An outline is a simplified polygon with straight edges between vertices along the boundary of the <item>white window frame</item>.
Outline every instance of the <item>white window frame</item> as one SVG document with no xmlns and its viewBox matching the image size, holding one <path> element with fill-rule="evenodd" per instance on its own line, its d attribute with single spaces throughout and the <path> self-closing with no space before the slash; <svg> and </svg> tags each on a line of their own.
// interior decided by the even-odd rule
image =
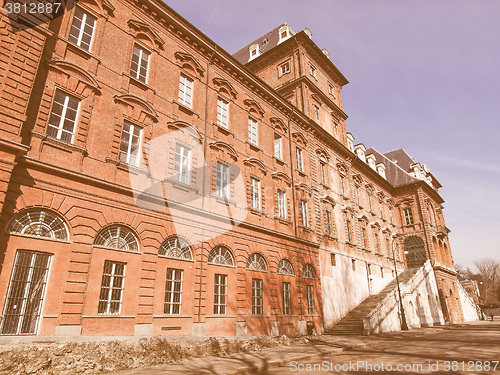
<svg viewBox="0 0 500 375">
<path fill-rule="evenodd" d="M 403 211 L 405 223 L 405 225 L 412 225 L 414 224 L 412 211 L 410 207 L 406 208 L 404 208 Z"/>
<path fill-rule="evenodd" d="M 301 201 L 300 199 L 301 205 L 301 222 L 303 227 L 308 227 L 309 222 L 308 217 L 308 212 L 307 201 L 302 199 Z"/>
<path fill-rule="evenodd" d="M 140 165 L 140 161 L 143 129 L 140 127 L 128 121 L 124 121 L 124 124 L 122 128 L 122 132 L 120 140 L 119 158 L 121 161 L 121 155 L 124 154 L 126 155 L 124 162 L 131 165 L 136 167 Z M 122 143 L 124 143 L 124 138 L 123 140 L 125 129 L 125 125 L 128 125 L 130 130 L 128 133 L 128 138 L 125 142 L 127 146 L 127 152 L 121 150 Z M 132 150 L 133 142 L 134 137 L 138 137 L 134 133 L 136 129 L 139 129 L 138 142 L 135 155 L 132 154 Z M 135 163 L 131 163 L 131 158 L 135 156 Z"/>
<path fill-rule="evenodd" d="M 80 109 L 81 100 L 74 96 L 66 94 L 66 93 L 56 88 L 52 105 L 48 123 L 47 128 L 47 133 L 49 136 L 64 142 L 72 144 L 74 140 L 74 136 L 76 132 L 76 126 L 78 121 Z M 66 122 L 66 121 L 73 122 L 73 127 L 71 132 L 63 128 Z M 75 111 L 75 118 L 73 121 L 67 118 L 68 109 Z M 62 106 L 62 110 L 61 115 L 57 114 L 54 110 L 55 105 Z M 76 109 L 68 106 L 70 105 L 70 99 L 77 101 L 77 105 Z M 68 142 L 62 138 L 64 134 L 70 134 L 72 139 Z M 61 104 L 58 100 L 62 98 L 63 96 L 64 100 Z M 52 124 L 53 120 L 58 118 L 59 116 L 59 120 Z M 55 134 L 48 134 L 55 131 Z"/>
<path fill-rule="evenodd" d="M 101 283 L 100 296 L 104 295 L 102 290 L 107 289 L 107 295 L 105 299 L 99 298 L 98 315 L 120 315 L 121 311 L 125 275 L 126 267 L 126 263 L 106 260 L 104 264 L 102 281 Z M 112 302 L 114 304 L 118 303 L 118 310 L 111 311 Z M 123 266 L 121 275 L 117 273 L 117 267 L 118 265 Z M 106 267 L 109 263 L 111 265 L 111 269 L 110 273 L 105 273 Z M 109 283 L 104 284 L 107 276 L 109 279 Z M 101 309 L 101 303 L 103 304 L 104 310 Z M 117 295 L 119 299 L 116 299 Z M 113 299 L 114 295 L 115 299 Z"/>
<path fill-rule="evenodd" d="M 130 75 L 134 78 L 144 83 L 148 82 L 151 53 L 143 47 L 138 44 L 134 44 L 131 64 L 130 71 Z M 137 71 L 134 72 L 133 70 L 134 60 L 133 62 L 134 57 L 133 57 L 136 53 L 136 49 L 138 52 L 138 56 Z M 141 74 L 141 68 L 144 68 L 144 60 L 145 62 L 145 68 L 146 72 L 145 76 Z"/>
<path fill-rule="evenodd" d="M 277 192 L 278 212 L 278 217 L 281 219 L 286 220 L 287 216 L 286 197 L 286 192 L 283 190 L 278 190 Z"/>
<path fill-rule="evenodd" d="M 291 69 L 290 65 L 290 61 L 288 61 L 280 65 L 279 69 L 280 75 L 281 76 L 287 73 L 290 73 Z"/>
<path fill-rule="evenodd" d="M 319 106 L 318 106 L 315 104 L 313 104 L 313 108 L 314 116 L 318 121 L 320 117 L 319 110 Z"/>
<path fill-rule="evenodd" d="M 177 143 L 176 146 L 174 164 L 174 180 L 183 183 L 189 186 L 190 180 L 191 158 L 191 149 L 183 145 Z"/>
<path fill-rule="evenodd" d="M 253 278 L 252 281 L 252 315 L 263 315 L 263 279 Z"/>
<path fill-rule="evenodd" d="M 166 279 L 165 293 L 164 312 L 165 315 L 180 315 L 181 311 L 182 288 L 183 280 L 183 270 L 181 269 L 167 268 Z"/>
<path fill-rule="evenodd" d="M 68 38 L 70 42 L 85 50 L 90 52 L 92 45 L 93 38 L 95 31 L 97 20 L 97 18 L 80 8 L 76 6 L 75 10 L 70 28 L 70 32 Z M 86 46 L 82 46 L 82 42 L 85 31 L 87 26 L 91 28 L 90 40 L 87 48 Z M 81 12 L 82 16 L 80 27 L 76 26 L 75 21 L 77 18 L 77 12 Z M 77 30 L 77 36 L 72 34 L 73 29 Z M 89 20 L 94 22 L 92 24 L 87 22 Z M 73 40 L 74 37 L 77 40 Z"/>
<path fill-rule="evenodd" d="M 313 285 L 306 285 L 306 291 L 307 307 L 308 315 L 314 315 L 314 290 Z"/>
<path fill-rule="evenodd" d="M 275 133 L 274 144 L 274 157 L 280 160 L 282 160 L 282 137 L 276 134 Z"/>
<path fill-rule="evenodd" d="M 283 315 L 291 315 L 291 286 L 289 282 L 282 282 L 282 288 L 283 308 Z"/>
<path fill-rule="evenodd" d="M 303 157 L 302 149 L 298 147 L 296 147 L 296 153 L 297 169 L 298 171 L 303 173 L 304 172 Z"/>
<path fill-rule="evenodd" d="M 310 75 L 315 78 L 316 78 L 316 74 L 317 68 L 315 67 L 311 64 L 309 65 L 310 69 Z"/>
<path fill-rule="evenodd" d="M 179 103 L 191 109 L 193 105 L 193 88 L 194 80 L 181 72 L 179 83 L 179 93 L 178 97 Z"/>
<path fill-rule="evenodd" d="M 222 127 L 226 129 L 228 129 L 228 125 L 229 113 L 228 109 L 229 107 L 229 102 L 219 97 L 217 100 L 217 124 Z"/>
<path fill-rule="evenodd" d="M 257 120 L 253 119 L 252 117 L 248 117 L 248 141 L 253 145 L 257 146 L 258 144 L 258 125 Z"/>
<path fill-rule="evenodd" d="M 330 210 L 326 210 L 325 216 L 327 228 L 327 235 L 331 237 L 333 234 L 332 219 L 331 215 L 331 211 Z"/>
<path fill-rule="evenodd" d="M 216 181 L 216 193 L 219 197 L 227 199 L 231 198 L 230 197 L 230 186 L 229 182 L 230 174 L 230 169 L 228 164 L 217 162 Z"/>
<path fill-rule="evenodd" d="M 251 208 L 256 210 L 260 210 L 261 206 L 261 197 L 260 180 L 257 179 L 253 177 L 251 177 L 250 186 L 250 204 Z"/>
<path fill-rule="evenodd" d="M 327 180 L 326 167 L 326 163 L 320 161 L 320 174 L 321 182 L 323 185 L 327 185 Z"/>
<path fill-rule="evenodd" d="M 214 315 L 226 315 L 227 299 L 227 275 L 223 274 L 215 274 L 214 277 Z"/>
</svg>

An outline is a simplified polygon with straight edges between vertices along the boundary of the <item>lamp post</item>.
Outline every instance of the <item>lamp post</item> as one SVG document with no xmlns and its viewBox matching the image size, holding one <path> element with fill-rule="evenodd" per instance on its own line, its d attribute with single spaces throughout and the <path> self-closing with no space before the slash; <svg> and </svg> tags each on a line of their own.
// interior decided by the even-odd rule
<svg viewBox="0 0 500 375">
<path fill-rule="evenodd" d="M 401 328 L 403 330 L 407 330 L 409 329 L 407 323 L 404 310 L 400 287 L 398 274 L 396 260 L 394 246 L 396 241 L 397 235 L 393 235 L 392 252 L 393 257 L 395 274 L 396 280 L 399 299 L 400 314 Z"/>
</svg>

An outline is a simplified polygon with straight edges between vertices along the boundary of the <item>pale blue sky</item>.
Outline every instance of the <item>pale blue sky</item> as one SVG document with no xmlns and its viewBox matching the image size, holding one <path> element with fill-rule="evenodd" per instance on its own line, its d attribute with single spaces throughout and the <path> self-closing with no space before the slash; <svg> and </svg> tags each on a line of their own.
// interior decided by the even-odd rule
<svg viewBox="0 0 500 375">
<path fill-rule="evenodd" d="M 212 1 L 190 0 L 169 0 L 165 2 L 229 53 L 233 53 L 271 29 L 285 21 L 297 32 L 308 26 L 316 44 L 330 51 L 332 60 L 350 82 L 343 90 L 344 111 L 348 114 L 347 129 L 361 142 L 382 152 L 402 147 L 417 161 L 427 164 L 443 186 L 440 192 L 445 201 L 445 217 L 447 225 L 451 230 L 450 239 L 455 262 L 472 267 L 474 259 L 489 257 L 499 259 L 500 244 L 493 235 L 499 228 L 498 210 L 500 206 L 500 158 L 496 148 L 500 125 L 500 0 L 466 1 L 462 0 L 420 1 L 382 0 L 267 1 L 216 0 Z"/>
</svg>

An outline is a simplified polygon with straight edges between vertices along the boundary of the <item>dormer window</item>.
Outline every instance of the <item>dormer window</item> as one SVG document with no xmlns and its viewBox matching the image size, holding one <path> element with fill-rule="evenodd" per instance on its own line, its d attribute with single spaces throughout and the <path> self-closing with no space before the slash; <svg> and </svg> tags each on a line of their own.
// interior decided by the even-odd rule
<svg viewBox="0 0 500 375">
<path fill-rule="evenodd" d="M 278 44 L 284 41 L 290 37 L 290 30 L 288 25 L 283 25 L 279 30 L 279 39 Z"/>
<path fill-rule="evenodd" d="M 347 133 L 347 146 L 350 151 L 354 152 L 354 137 L 351 133 Z"/>
<path fill-rule="evenodd" d="M 250 47 L 249 52 L 250 50 L 250 56 L 249 61 L 250 61 L 255 58 L 259 56 L 261 53 L 259 48 L 259 44 L 254 44 Z"/>
</svg>

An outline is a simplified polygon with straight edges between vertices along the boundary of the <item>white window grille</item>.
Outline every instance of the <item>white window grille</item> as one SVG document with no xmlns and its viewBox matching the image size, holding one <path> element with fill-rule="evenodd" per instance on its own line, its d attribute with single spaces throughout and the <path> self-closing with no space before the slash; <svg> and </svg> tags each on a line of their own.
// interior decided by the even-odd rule
<svg viewBox="0 0 500 375">
<path fill-rule="evenodd" d="M 110 225 L 99 232 L 96 237 L 94 241 L 94 246 L 100 246 L 118 250 L 123 250 L 137 252 L 139 251 L 139 243 L 137 238 L 133 232 L 125 226 L 119 225 Z"/>
<path fill-rule="evenodd" d="M 404 212 L 404 216 L 405 224 L 407 225 L 411 225 L 414 223 L 413 220 L 412 212 L 411 208 L 406 208 L 402 211 Z"/>
<path fill-rule="evenodd" d="M 177 269 L 167 268 L 166 281 L 165 297 L 164 310 L 164 314 L 169 315 L 179 315 L 181 306 L 182 285 L 183 277 L 183 270 Z"/>
<path fill-rule="evenodd" d="M 251 208 L 256 210 L 260 210 L 261 204 L 261 196 L 260 185 L 260 181 L 254 178 L 251 178 L 250 190 L 250 194 Z"/>
<path fill-rule="evenodd" d="M 325 218 L 326 220 L 326 231 L 328 236 L 332 236 L 333 234 L 333 229 L 331 212 L 328 210 L 327 209 Z"/>
<path fill-rule="evenodd" d="M 287 62 L 283 64 L 280 67 L 280 75 L 282 75 L 290 72 L 290 62 Z"/>
<path fill-rule="evenodd" d="M 43 237 L 62 240 L 69 240 L 69 233 L 65 223 L 60 217 L 51 211 L 40 209 L 33 209 L 21 212 L 12 222 L 9 229 L 10 233 L 16 233 L 40 237 Z"/>
<path fill-rule="evenodd" d="M 303 164 L 302 149 L 301 149 L 297 147 L 296 150 L 296 154 L 297 170 L 300 172 L 304 172 Z"/>
<path fill-rule="evenodd" d="M 278 262 L 277 273 L 279 274 L 289 276 L 293 276 L 294 274 L 293 267 L 291 263 L 288 259 L 281 259 L 279 263 Z"/>
<path fill-rule="evenodd" d="M 307 203 L 305 200 L 301 200 L 301 218 L 302 226 L 304 227 L 308 227 L 308 212 Z"/>
<path fill-rule="evenodd" d="M 215 274 L 214 287 L 214 315 L 222 315 L 226 314 L 227 296 L 227 275 L 219 274 Z"/>
<path fill-rule="evenodd" d="M 306 264 L 303 269 L 302 277 L 305 278 L 311 279 L 315 279 L 315 272 L 314 267 L 310 264 Z"/>
<path fill-rule="evenodd" d="M 68 39 L 70 42 L 78 46 L 87 51 L 90 51 L 90 48 L 93 36 L 96 20 L 96 18 L 76 7 Z"/>
<path fill-rule="evenodd" d="M 142 129 L 134 124 L 125 121 L 123 127 L 121 137 L 120 147 L 119 154 L 119 160 L 133 166 L 139 166 L 140 160 L 140 153 L 142 133 Z"/>
<path fill-rule="evenodd" d="M 274 154 L 275 158 L 282 160 L 282 138 L 278 135 L 275 134 L 274 139 Z"/>
<path fill-rule="evenodd" d="M 217 103 L 217 124 L 222 127 L 226 129 L 228 129 L 228 102 L 220 98 L 218 98 Z"/>
<path fill-rule="evenodd" d="M 187 241 L 179 237 L 175 236 L 167 239 L 161 244 L 159 251 L 159 255 L 165 257 L 174 259 L 187 260 L 193 260 L 193 256 L 192 254 L 191 247 Z"/>
<path fill-rule="evenodd" d="M 189 184 L 190 180 L 190 174 L 191 154 L 191 150 L 183 145 L 177 144 L 175 153 L 174 174 L 174 180 L 185 184 Z"/>
<path fill-rule="evenodd" d="M 212 250 L 209 255 L 208 259 L 208 263 L 211 264 L 227 266 L 233 266 L 234 262 L 233 257 L 231 253 L 226 247 L 222 246 L 217 246 L 212 249 Z"/>
<path fill-rule="evenodd" d="M 282 294 L 283 302 L 283 315 L 291 315 L 291 298 L 290 283 L 288 282 L 283 282 L 282 285 L 282 290 L 283 296 Z"/>
<path fill-rule="evenodd" d="M 13 269 L 6 297 L 0 331 L 1 335 L 28 335 L 37 333 L 45 291 L 49 268 L 52 256 L 49 254 L 22 250 L 18 250 L 15 257 Z"/>
<path fill-rule="evenodd" d="M 106 260 L 104 264 L 100 295 L 98 309 L 98 314 L 107 315 L 119 315 L 121 310 L 124 276 L 125 278 L 125 263 Z"/>
<path fill-rule="evenodd" d="M 308 315 L 313 315 L 314 313 L 314 290 L 312 285 L 307 285 L 306 287 L 307 305 Z"/>
<path fill-rule="evenodd" d="M 250 144 L 257 145 L 258 143 L 257 125 L 257 121 L 249 116 L 248 121 L 248 140 Z"/>
<path fill-rule="evenodd" d="M 178 98 L 179 102 L 189 108 L 192 108 L 192 102 L 193 80 L 182 74 L 180 76 L 179 94 Z"/>
<path fill-rule="evenodd" d="M 230 186 L 229 181 L 230 176 L 229 173 L 229 165 L 222 163 L 217 163 L 216 182 L 216 192 L 217 196 L 227 199 L 229 199 L 230 195 L 230 191 L 229 190 Z"/>
<path fill-rule="evenodd" d="M 267 268 L 265 260 L 263 256 L 257 253 L 254 253 L 250 255 L 248 259 L 246 268 L 249 270 L 258 271 L 263 271 L 263 272 L 267 271 Z"/>
<path fill-rule="evenodd" d="M 130 71 L 130 75 L 134 78 L 144 83 L 147 83 L 150 53 L 145 50 L 137 45 L 134 45 L 131 66 Z"/>
<path fill-rule="evenodd" d="M 263 313 L 263 280 L 261 279 L 254 279 L 256 278 L 252 279 L 252 314 L 255 315 L 262 315 Z"/>
<path fill-rule="evenodd" d="M 278 217 L 285 220 L 287 216 L 286 213 L 286 194 L 284 190 L 278 190 L 277 194 L 278 208 Z"/>
<path fill-rule="evenodd" d="M 77 118 L 80 102 L 80 100 L 72 96 L 66 94 L 59 90 L 56 90 L 50 115 L 47 130 L 47 134 L 49 137 L 57 139 L 67 143 L 72 143 L 74 137 Z"/>
</svg>

